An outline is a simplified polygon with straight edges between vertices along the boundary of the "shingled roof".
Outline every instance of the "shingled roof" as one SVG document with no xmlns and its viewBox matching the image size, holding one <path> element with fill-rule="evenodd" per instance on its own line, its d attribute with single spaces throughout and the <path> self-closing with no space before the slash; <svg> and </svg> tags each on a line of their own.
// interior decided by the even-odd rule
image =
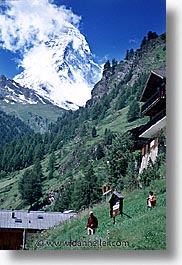
<svg viewBox="0 0 182 265">
<path fill-rule="evenodd" d="M 160 69 L 162 70 L 151 70 L 145 86 L 142 93 L 140 100 L 141 102 L 145 102 L 155 93 L 159 83 L 165 81 L 166 83 L 166 70 L 164 69 Z"/>
<path fill-rule="evenodd" d="M 33 211 L 22 211 L 0 210 L 0 229 L 34 229 L 39 230 L 48 229 L 73 217 L 76 214 L 73 212 L 69 213 L 53 212 Z M 13 216 L 13 211 L 14 213 L 14 219 Z"/>
<path fill-rule="evenodd" d="M 113 196 L 114 195 L 120 199 L 124 199 L 124 196 L 120 193 L 116 192 L 118 191 L 113 191 L 109 199 L 109 203 L 110 202 Z"/>
</svg>

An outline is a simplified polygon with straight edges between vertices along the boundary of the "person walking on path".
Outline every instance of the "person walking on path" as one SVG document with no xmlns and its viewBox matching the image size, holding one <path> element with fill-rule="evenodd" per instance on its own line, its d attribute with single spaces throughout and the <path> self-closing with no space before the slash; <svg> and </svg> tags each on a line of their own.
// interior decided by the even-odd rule
<svg viewBox="0 0 182 265">
<path fill-rule="evenodd" d="M 151 209 L 155 206 L 156 206 L 156 197 L 152 191 L 151 192 L 150 190 L 149 195 L 147 199 L 147 207 Z"/>
<path fill-rule="evenodd" d="M 96 216 L 95 217 L 92 211 L 90 212 L 90 216 L 89 216 L 86 228 L 87 228 L 88 235 L 93 235 L 95 232 L 95 230 L 98 226 L 98 220 Z"/>
</svg>

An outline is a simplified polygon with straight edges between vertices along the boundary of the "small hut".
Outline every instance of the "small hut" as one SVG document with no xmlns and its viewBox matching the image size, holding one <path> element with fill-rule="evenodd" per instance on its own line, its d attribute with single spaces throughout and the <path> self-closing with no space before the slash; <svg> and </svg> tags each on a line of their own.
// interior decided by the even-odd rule
<svg viewBox="0 0 182 265">
<path fill-rule="evenodd" d="M 109 197 L 110 209 L 110 217 L 113 218 L 113 223 L 115 223 L 115 216 L 120 215 L 122 215 L 123 211 L 123 202 L 124 196 L 116 191 L 113 191 L 111 194 L 110 199 Z"/>
</svg>

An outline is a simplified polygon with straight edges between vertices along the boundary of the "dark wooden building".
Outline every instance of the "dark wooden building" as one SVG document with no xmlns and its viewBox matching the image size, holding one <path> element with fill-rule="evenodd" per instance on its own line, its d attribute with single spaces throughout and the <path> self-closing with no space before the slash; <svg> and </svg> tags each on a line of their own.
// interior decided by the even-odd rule
<svg viewBox="0 0 182 265">
<path fill-rule="evenodd" d="M 11 250 L 26 249 L 26 244 L 27 238 L 29 238 L 32 234 L 36 233 L 40 233 L 41 231 L 46 230 L 59 224 L 69 219 L 76 214 L 73 212 L 64 213 L 58 212 L 54 212 L 32 211 L 18 211 L 4 210 L 0 210 L 0 250 Z"/>
<path fill-rule="evenodd" d="M 142 151 L 141 149 L 142 155 L 141 163 L 139 173 L 142 173 L 143 169 L 147 167 L 150 158 L 152 162 L 155 162 L 157 155 L 158 157 L 159 149 L 158 141 L 161 130 L 162 130 L 165 136 L 166 132 L 166 74 L 165 70 L 152 70 L 149 76 L 141 96 L 140 101 L 144 103 L 141 109 L 142 114 L 150 118 L 149 122 L 144 125 L 139 127 L 137 132 L 138 136 L 138 141 L 142 147 Z"/>
</svg>

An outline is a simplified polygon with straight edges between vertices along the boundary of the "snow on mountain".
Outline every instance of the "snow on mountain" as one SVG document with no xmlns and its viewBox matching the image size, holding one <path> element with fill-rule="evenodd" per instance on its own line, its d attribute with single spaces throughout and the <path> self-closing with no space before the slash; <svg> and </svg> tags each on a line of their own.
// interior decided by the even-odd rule
<svg viewBox="0 0 182 265">
<path fill-rule="evenodd" d="M 13 80 L 11 80 L 2 75 L 0 75 L 0 101 L 4 101 L 4 102 L 12 104 L 16 103 L 27 104 L 35 104 L 39 103 L 46 104 L 50 103 L 49 101 L 37 94 L 34 90 L 23 87 Z"/>
<path fill-rule="evenodd" d="M 69 23 L 59 35 L 54 36 L 54 38 L 40 44 L 31 48 L 26 57 L 22 66 L 25 70 L 18 75 L 14 77 L 14 81 L 18 82 L 23 86 L 28 87 L 36 91 L 40 96 L 56 105 L 57 105 L 66 109 L 76 109 L 80 106 L 83 106 L 91 97 L 91 91 L 96 83 L 98 82 L 101 77 L 101 68 L 98 64 L 94 62 L 94 58 L 91 52 L 88 44 L 85 38 L 76 27 L 70 24 Z"/>
</svg>

